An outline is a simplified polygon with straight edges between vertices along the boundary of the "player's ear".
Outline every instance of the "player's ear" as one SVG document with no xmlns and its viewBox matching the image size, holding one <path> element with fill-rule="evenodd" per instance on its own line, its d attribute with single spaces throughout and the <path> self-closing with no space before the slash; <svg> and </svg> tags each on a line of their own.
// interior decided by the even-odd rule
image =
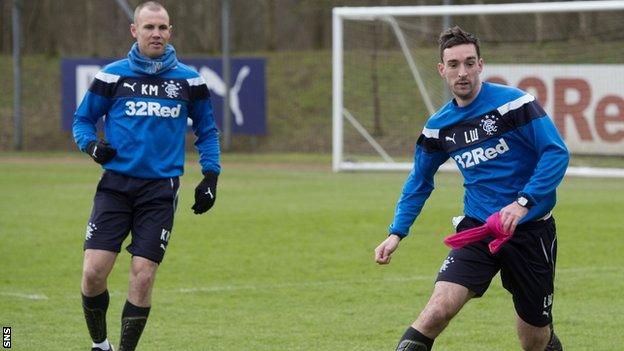
<svg viewBox="0 0 624 351">
<path fill-rule="evenodd" d="M 477 62 L 479 71 L 478 70 L 479 75 L 483 70 L 484 66 L 484 60 L 481 58 L 479 58 Z"/>
<path fill-rule="evenodd" d="M 135 23 L 131 23 L 130 26 L 130 30 L 132 37 L 137 38 L 137 27 Z"/>
<path fill-rule="evenodd" d="M 437 66 L 438 71 L 440 75 L 440 76 L 444 77 L 444 63 L 438 63 Z"/>
</svg>

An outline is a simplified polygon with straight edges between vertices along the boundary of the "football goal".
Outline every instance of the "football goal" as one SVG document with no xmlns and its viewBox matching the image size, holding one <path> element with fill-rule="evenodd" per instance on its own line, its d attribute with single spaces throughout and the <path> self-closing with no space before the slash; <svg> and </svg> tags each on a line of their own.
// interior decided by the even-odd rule
<svg viewBox="0 0 624 351">
<path fill-rule="evenodd" d="M 518 87 L 534 95 L 552 118 L 574 157 L 568 174 L 610 177 L 624 177 L 624 23 L 624 1 L 572 1 L 560 2 L 426 6 L 370 7 L 341 7 L 333 9 L 333 98 L 332 115 L 333 171 L 381 170 L 405 170 L 411 168 L 415 144 L 428 117 L 450 99 L 451 95 L 435 68 L 439 60 L 437 38 L 443 29 L 456 25 L 479 36 L 485 67 L 481 79 Z M 454 169 L 455 165 L 448 163 L 443 169 Z M 596 159 L 608 160 L 602 163 L 590 162 Z"/>
</svg>

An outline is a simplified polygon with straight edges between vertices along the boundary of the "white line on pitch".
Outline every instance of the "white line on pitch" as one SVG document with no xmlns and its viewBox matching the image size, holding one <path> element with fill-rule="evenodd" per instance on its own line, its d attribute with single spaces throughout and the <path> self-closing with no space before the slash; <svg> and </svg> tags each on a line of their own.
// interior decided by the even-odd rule
<svg viewBox="0 0 624 351">
<path fill-rule="evenodd" d="M 428 280 L 435 281 L 435 272 L 428 276 L 420 276 L 385 278 L 377 280 L 371 279 L 343 281 L 339 280 L 319 281 L 313 281 L 294 283 L 270 284 L 246 285 L 229 285 L 183 288 L 172 290 L 166 290 L 162 292 L 186 293 L 209 292 L 235 291 L 246 290 L 271 290 L 287 288 L 294 288 L 317 287 L 343 285 L 368 284 L 379 282 L 404 282 Z M 623 269 L 620 267 L 607 267 L 579 267 L 561 268 L 557 269 L 557 273 L 571 274 L 585 272 L 618 272 Z"/>
<path fill-rule="evenodd" d="M 560 268 L 556 268 L 556 273 L 573 273 L 594 272 L 617 272 L 622 270 L 622 267 L 614 266 L 597 266 L 595 267 L 572 267 Z"/>
<path fill-rule="evenodd" d="M 431 275 L 411 276 L 374 279 L 349 280 L 345 281 L 341 280 L 309 281 L 289 283 L 273 284 L 237 285 L 227 285 L 171 289 L 157 289 L 163 293 L 185 293 L 235 291 L 250 290 L 260 291 L 265 290 L 269 291 L 278 289 L 291 288 L 321 287 L 328 286 L 370 284 L 389 282 L 395 282 L 400 283 L 405 282 L 435 280 L 435 271 Z M 556 273 L 568 275 L 566 279 L 574 278 L 576 273 L 593 272 L 613 272 L 618 273 L 624 269 L 618 266 L 604 266 L 602 267 L 574 267 L 558 268 Z M 50 298 L 44 294 L 32 294 L 17 292 L 4 292 L 0 291 L 0 296 L 12 297 L 30 300 L 49 300 Z M 111 296 L 125 295 L 126 291 L 108 290 Z M 62 298 L 73 299 L 79 298 L 80 294 L 63 295 Z"/>
<path fill-rule="evenodd" d="M 358 280 L 344 281 L 340 280 L 320 281 L 313 281 L 294 283 L 271 284 L 249 285 L 229 285 L 204 287 L 182 288 L 173 291 L 175 292 L 184 293 L 209 292 L 231 291 L 244 290 L 271 290 L 287 288 L 296 288 L 317 287 L 343 285 L 370 284 L 378 282 L 406 282 L 424 280 L 434 280 L 435 275 L 429 276 L 415 276 L 407 277 L 387 278 L 376 280 L 371 279 L 365 280 Z"/>
<path fill-rule="evenodd" d="M 48 300 L 47 296 L 43 294 L 30 294 L 14 292 L 0 292 L 0 296 L 16 297 L 19 298 L 33 300 Z"/>
</svg>

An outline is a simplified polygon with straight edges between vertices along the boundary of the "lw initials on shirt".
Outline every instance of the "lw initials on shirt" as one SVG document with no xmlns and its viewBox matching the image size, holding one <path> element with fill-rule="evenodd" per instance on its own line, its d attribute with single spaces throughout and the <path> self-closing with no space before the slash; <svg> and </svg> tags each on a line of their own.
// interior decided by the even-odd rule
<svg viewBox="0 0 624 351">
<path fill-rule="evenodd" d="M 477 165 L 481 163 L 495 158 L 499 155 L 509 151 L 509 147 L 504 139 L 500 137 L 499 143 L 492 147 L 485 149 L 481 147 L 470 150 L 465 152 L 460 155 L 456 155 L 452 158 L 463 168 L 469 168 L 473 166 Z"/>
<path fill-rule="evenodd" d="M 141 84 L 141 94 L 144 95 L 158 96 L 158 85 L 145 84 Z"/>
<path fill-rule="evenodd" d="M 464 132 L 465 141 L 467 144 L 479 140 L 478 129 L 473 129 L 467 132 L 465 130 Z"/>
</svg>

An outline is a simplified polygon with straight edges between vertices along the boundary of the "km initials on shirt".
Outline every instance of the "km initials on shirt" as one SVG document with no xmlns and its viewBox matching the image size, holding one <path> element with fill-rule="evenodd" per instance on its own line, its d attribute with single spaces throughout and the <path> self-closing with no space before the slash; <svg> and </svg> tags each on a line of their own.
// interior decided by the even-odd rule
<svg viewBox="0 0 624 351">
<path fill-rule="evenodd" d="M 144 84 L 142 84 L 141 87 L 141 94 L 146 95 L 158 96 L 158 85 Z"/>
</svg>

